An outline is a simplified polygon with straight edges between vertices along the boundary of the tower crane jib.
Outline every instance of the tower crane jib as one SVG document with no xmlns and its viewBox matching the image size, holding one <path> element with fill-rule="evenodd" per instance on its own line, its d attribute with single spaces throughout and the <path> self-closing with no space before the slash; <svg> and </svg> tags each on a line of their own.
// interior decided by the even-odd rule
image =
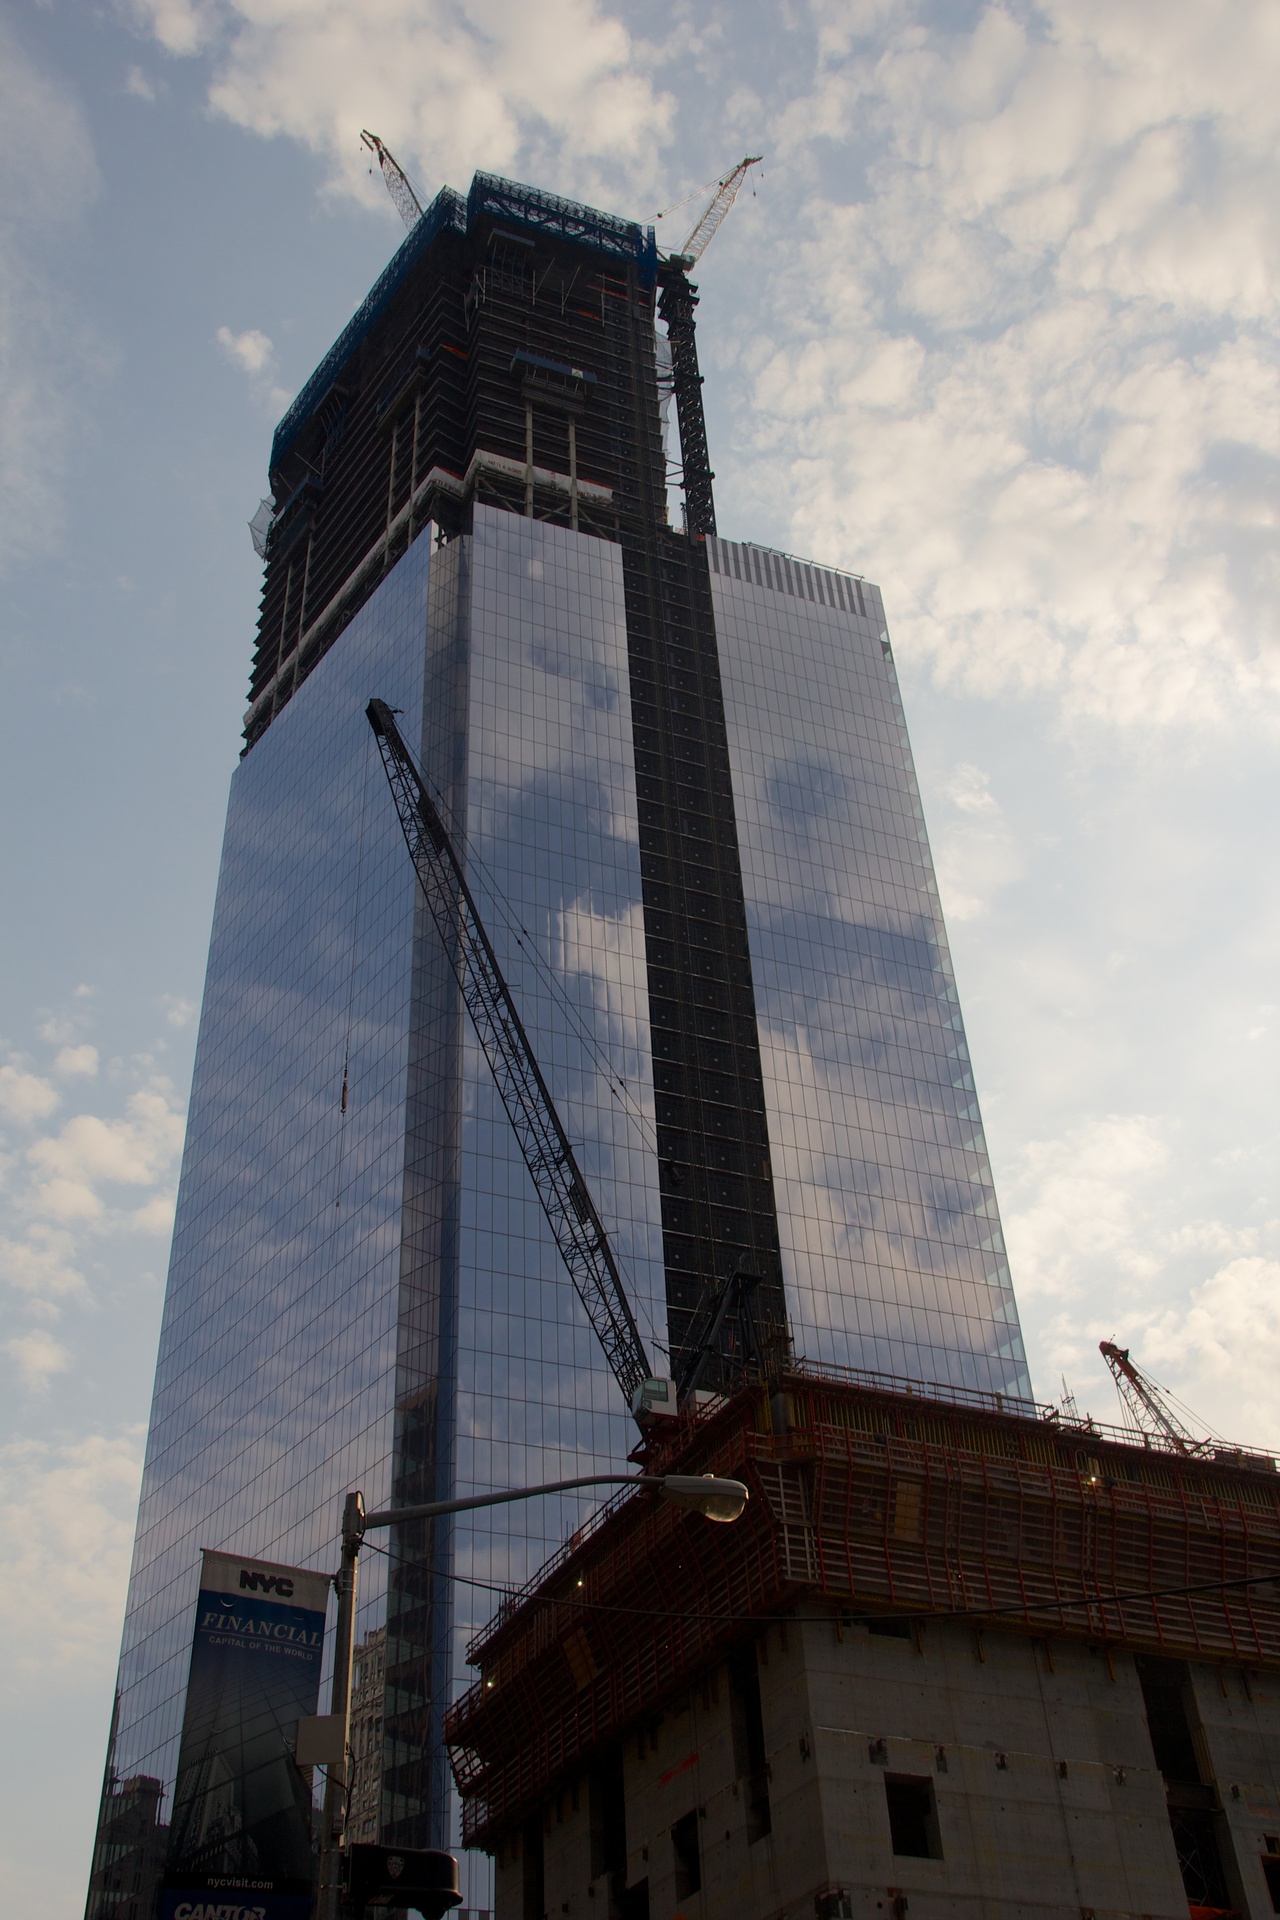
<svg viewBox="0 0 1280 1920">
<path fill-rule="evenodd" d="M 373 699 L 367 709 L 414 868 L 538 1196 L 565 1265 L 610 1366 L 633 1411 L 651 1377 L 651 1367 L 604 1226 L 587 1187 L 447 831 L 386 703 Z"/>
<path fill-rule="evenodd" d="M 747 155 L 718 182 L 713 196 L 678 253 L 687 270 L 699 260 L 734 203 L 751 167 L 760 163 L 762 155 Z"/>
<path fill-rule="evenodd" d="M 422 215 L 423 209 L 418 197 L 403 170 L 380 138 L 367 130 L 361 130 L 361 140 L 368 150 L 376 156 L 389 193 L 407 229 L 412 230 Z"/>
</svg>

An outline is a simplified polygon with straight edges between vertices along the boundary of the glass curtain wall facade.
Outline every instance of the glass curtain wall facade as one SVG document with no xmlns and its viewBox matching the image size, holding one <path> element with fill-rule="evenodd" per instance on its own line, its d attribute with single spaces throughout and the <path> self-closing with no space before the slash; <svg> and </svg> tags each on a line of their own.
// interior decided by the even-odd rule
<svg viewBox="0 0 1280 1920">
<path fill-rule="evenodd" d="M 439 550 L 418 540 L 233 778 L 127 1614 L 110 1770 L 117 1783 L 147 1775 L 172 1789 L 201 1546 L 320 1568 L 335 1564 L 342 1494 L 359 1485 L 371 1507 L 622 1469 L 636 1431 L 578 1305 L 424 907 L 363 708 L 375 693 L 394 705 L 465 858 L 470 884 L 612 1238 L 645 1339 L 664 1338 L 663 1278 L 621 562 L 615 544 L 478 507 L 473 534 Z M 438 1723 L 450 1693 L 466 1676 L 465 1646 L 506 1586 L 522 1581 L 598 1502 L 584 1493 L 402 1531 L 397 1557 L 365 1551 L 357 1639 L 387 1626 L 382 1829 L 403 1844 L 445 1844 L 455 1829 Z M 89 1912 L 113 1913 L 110 1886 L 97 1886 Z M 486 1905 L 487 1864 L 481 1861 L 473 1905 Z"/>
<path fill-rule="evenodd" d="M 395 825 L 377 805 L 362 707 L 370 681 L 385 684 L 416 740 L 422 710 L 431 547 L 420 542 L 316 672 L 310 700 L 295 702 L 262 750 L 243 759 L 232 782 L 206 979 L 124 1632 L 105 1806 L 134 1775 L 159 1781 L 166 1820 L 171 1804 L 202 1547 L 322 1569 L 334 1560 L 334 1515 L 347 1487 L 387 1487 L 393 1454 L 416 887 Z M 89 1898 L 90 1920 L 118 1912 L 117 1861 L 100 1845 Z M 363 1621 L 378 1622 L 385 1612 L 384 1559 L 371 1554 L 364 1568 Z"/>
<path fill-rule="evenodd" d="M 564 1270 L 415 879 L 364 711 L 371 696 L 391 704 L 436 799 L 615 1248 L 640 1330 L 659 1371 L 679 1355 L 710 1282 L 755 1272 L 765 1315 L 806 1358 L 1023 1395 L 1029 1390 L 991 1179 L 880 599 L 869 584 L 668 525 L 654 341 L 657 306 L 652 234 L 532 190 L 478 175 L 466 200 L 444 189 L 280 426 L 272 456 L 276 499 L 243 760 L 232 781 L 88 1920 L 132 1920 L 124 1882 L 154 1871 L 171 1800 L 201 1548 L 322 1569 L 336 1566 L 342 1494 L 358 1485 L 371 1505 L 408 1504 L 623 1467 L 636 1432 Z M 450 1845 L 458 1829 L 439 1730 L 472 1633 L 598 1503 L 591 1496 L 513 1505 L 371 1540 L 362 1558 L 358 1629 L 384 1675 L 380 1780 L 356 1783 L 362 1822 L 396 1845 Z M 488 1862 L 466 1860 L 466 1908 L 490 1907 Z M 151 1837 L 120 1853 L 144 1785 Z M 380 1751 L 369 1698 L 361 1697 L 361 1752 Z"/>
<path fill-rule="evenodd" d="M 712 539 L 709 549 L 788 1309 L 796 1351 L 810 1360 L 1030 1398 L 1029 1381 L 982 1124 L 881 597 L 872 584 L 753 547 Z"/>
</svg>

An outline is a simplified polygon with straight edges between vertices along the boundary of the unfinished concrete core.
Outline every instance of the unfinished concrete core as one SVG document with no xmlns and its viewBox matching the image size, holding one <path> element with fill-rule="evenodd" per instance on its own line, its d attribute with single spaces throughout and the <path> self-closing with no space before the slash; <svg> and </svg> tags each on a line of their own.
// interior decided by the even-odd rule
<svg viewBox="0 0 1280 1920">
<path fill-rule="evenodd" d="M 646 1470 L 734 1473 L 752 1489 L 745 1520 L 721 1528 L 628 1492 L 505 1608 L 472 1648 L 482 1678 L 452 1713 L 448 1730 L 469 1840 L 497 1858 L 496 1920 L 832 1920 L 841 1915 L 1186 1919 L 1280 1912 L 1280 1603 L 1280 1478 L 1271 1465 L 1185 1458 L 966 1397 L 963 1404 L 797 1372 L 776 1393 L 749 1389 L 649 1449 Z"/>
</svg>

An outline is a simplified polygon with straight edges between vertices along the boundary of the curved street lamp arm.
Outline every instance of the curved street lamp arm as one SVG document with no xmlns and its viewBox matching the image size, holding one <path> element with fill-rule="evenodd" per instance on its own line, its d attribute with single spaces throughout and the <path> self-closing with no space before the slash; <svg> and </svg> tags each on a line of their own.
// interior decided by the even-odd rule
<svg viewBox="0 0 1280 1920">
<path fill-rule="evenodd" d="M 363 1517 L 363 1528 L 390 1526 L 397 1523 L 431 1518 L 451 1513 L 527 1499 L 532 1497 L 603 1485 L 633 1485 L 655 1488 L 662 1486 L 661 1477 L 612 1474 L 577 1478 L 526 1488 L 374 1512 Z"/>
</svg>

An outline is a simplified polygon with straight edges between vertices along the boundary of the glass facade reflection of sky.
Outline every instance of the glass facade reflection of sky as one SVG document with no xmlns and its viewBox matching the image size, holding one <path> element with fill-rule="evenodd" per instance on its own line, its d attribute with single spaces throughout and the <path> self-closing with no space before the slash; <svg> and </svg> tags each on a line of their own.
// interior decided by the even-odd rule
<svg viewBox="0 0 1280 1920">
<path fill-rule="evenodd" d="M 466 851 L 468 880 L 615 1249 L 646 1344 L 665 1339 L 665 1294 L 649 1048 L 639 854 L 621 558 L 617 545 L 477 506 L 474 536 L 447 549 L 440 561 L 457 567 L 457 648 L 468 669 L 451 682 L 456 725 L 427 722 L 426 770 Z M 612 1469 L 625 1471 L 635 1427 L 572 1289 L 474 1033 L 462 1027 L 458 1184 L 456 1382 L 453 1483 L 458 1495 Z M 459 1689 L 474 1677 L 465 1666 L 464 1645 L 495 1609 L 495 1587 L 523 1581 L 599 1503 L 591 1492 L 460 1516 L 453 1527 L 452 1679 Z"/>
<path fill-rule="evenodd" d="M 323 1568 L 335 1563 L 342 1494 L 357 1485 L 375 1506 L 623 1469 L 636 1432 L 567 1277 L 417 887 L 364 710 L 372 694 L 392 704 L 450 823 L 497 952 L 613 1240 L 646 1341 L 666 1330 L 620 549 L 560 528 L 477 507 L 474 535 L 441 548 L 419 538 L 239 767 L 233 780 L 199 1041 L 122 1659 L 114 1774 L 173 1780 L 201 1547 Z M 590 1492 L 461 1518 L 391 1561 L 372 1544 L 361 1559 L 361 1636 L 390 1616 L 385 1814 L 402 1843 L 447 1844 L 457 1829 L 438 1737 L 443 1693 L 466 1682 L 464 1645 L 495 1607 L 493 1586 L 522 1581 L 600 1501 Z M 469 1861 L 464 1901 L 490 1906 L 488 1861 Z M 435 1694 L 424 1729 L 414 1717 L 426 1675 Z"/>
<path fill-rule="evenodd" d="M 364 708 L 371 684 L 408 713 L 421 712 L 429 544 L 418 543 L 233 777 L 209 956 L 120 1667 L 120 1709 L 112 1762 L 116 1777 L 155 1776 L 172 1792 L 202 1547 L 317 1568 L 333 1565 L 343 1492 L 358 1485 L 376 1497 L 387 1484 L 392 1450 L 415 895 L 396 818 L 388 818 Z M 361 1630 L 381 1620 L 384 1561 L 367 1556 Z"/>
<path fill-rule="evenodd" d="M 980 1114 L 880 594 L 873 586 L 728 541 L 710 541 L 709 551 L 788 1305 L 797 1349 L 809 1359 L 1029 1397 L 1030 1388 Z"/>
</svg>

